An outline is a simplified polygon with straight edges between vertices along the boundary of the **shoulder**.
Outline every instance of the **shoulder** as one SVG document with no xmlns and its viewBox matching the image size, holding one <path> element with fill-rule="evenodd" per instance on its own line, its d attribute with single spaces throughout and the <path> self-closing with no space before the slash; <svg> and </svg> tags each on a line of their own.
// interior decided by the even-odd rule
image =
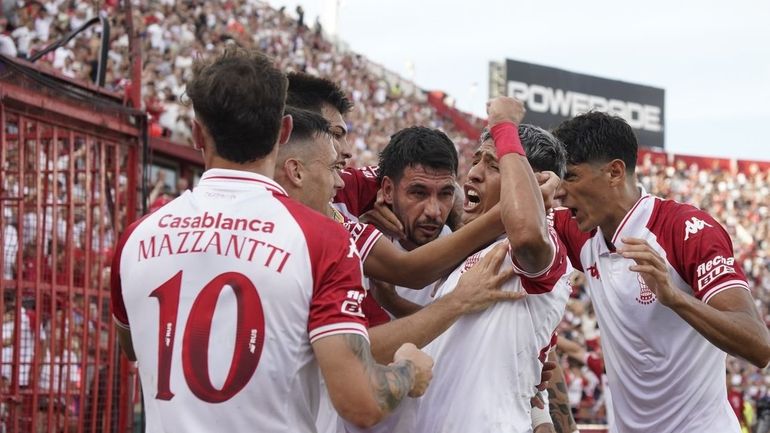
<svg viewBox="0 0 770 433">
<path fill-rule="evenodd" d="M 341 176 L 345 177 L 363 179 L 372 179 L 376 181 L 378 176 L 379 168 L 378 166 L 366 166 L 358 168 L 348 167 L 341 171 Z"/>
<path fill-rule="evenodd" d="M 662 199 L 656 197 L 653 210 L 646 227 L 657 236 L 667 238 L 688 240 L 703 232 L 709 232 L 713 231 L 720 232 L 724 231 L 720 223 L 713 218 L 710 214 L 692 205 L 678 202 L 673 200 Z"/>
<path fill-rule="evenodd" d="M 274 194 L 274 196 L 287 210 L 299 226 L 308 242 L 322 242 L 341 243 L 348 244 L 349 232 L 340 224 L 334 220 L 282 194 Z"/>
</svg>

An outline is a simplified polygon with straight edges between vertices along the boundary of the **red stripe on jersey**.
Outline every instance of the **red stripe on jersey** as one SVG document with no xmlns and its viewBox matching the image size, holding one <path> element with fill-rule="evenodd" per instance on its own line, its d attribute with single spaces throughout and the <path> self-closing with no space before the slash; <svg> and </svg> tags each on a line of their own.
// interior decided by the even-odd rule
<svg viewBox="0 0 770 433">
<path fill-rule="evenodd" d="M 337 192 L 333 200 L 334 203 L 342 203 L 351 214 L 356 217 L 372 209 L 376 199 L 377 193 L 380 187 L 377 174 L 378 167 L 373 166 L 358 168 L 346 168 L 340 173 L 345 183 L 345 187 Z"/>
<path fill-rule="evenodd" d="M 585 244 L 595 235 L 596 230 L 591 231 L 590 233 L 582 232 L 573 218 L 570 209 L 556 209 L 549 217 L 549 221 L 563 244 L 566 248 L 568 256 L 573 267 L 581 271 L 585 270 L 580 259 L 580 252 Z"/>
<path fill-rule="evenodd" d="M 651 197 L 648 195 L 642 195 L 640 198 L 631 209 L 624 217 L 614 234 L 612 239 L 611 244 L 615 244 L 617 237 L 622 230 L 625 225 L 634 212 L 644 200 Z"/>
<path fill-rule="evenodd" d="M 535 274 L 527 273 L 520 269 L 509 250 L 509 254 L 515 273 L 519 275 L 523 289 L 529 294 L 535 295 L 548 293 L 552 291 L 555 285 L 568 269 L 565 249 L 553 228 L 548 227 L 549 237 L 554 249 L 553 257 L 551 263 L 543 270 Z"/>
<path fill-rule="evenodd" d="M 110 284 L 112 313 L 117 323 L 125 328 L 129 328 L 129 322 L 122 294 L 122 287 L 120 275 L 120 266 L 122 251 L 129 237 L 144 220 L 153 213 L 149 213 L 128 226 L 128 227 L 118 241 L 115 247 L 115 252 L 112 262 L 110 276 Z"/>
<path fill-rule="evenodd" d="M 304 234 L 309 254 L 313 284 L 308 321 L 308 333 L 311 333 L 318 328 L 339 323 L 358 323 L 366 330 L 367 323 L 361 307 L 366 294 L 363 284 L 360 258 L 355 245 L 346 230 L 337 222 L 314 211 L 283 195 L 275 195 L 276 199 L 283 204 L 299 225 Z"/>
</svg>

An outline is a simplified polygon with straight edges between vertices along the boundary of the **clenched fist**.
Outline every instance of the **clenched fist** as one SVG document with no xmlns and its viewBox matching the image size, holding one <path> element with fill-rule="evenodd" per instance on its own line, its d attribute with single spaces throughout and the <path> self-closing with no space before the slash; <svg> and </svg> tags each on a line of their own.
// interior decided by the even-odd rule
<svg viewBox="0 0 770 433">
<path fill-rule="evenodd" d="M 523 119 L 526 111 L 522 102 L 510 97 L 498 97 L 487 102 L 488 123 L 490 128 L 500 123 L 508 122 L 512 122 L 518 125 Z"/>
<path fill-rule="evenodd" d="M 412 343 L 405 343 L 397 350 L 394 356 L 394 363 L 401 361 L 410 361 L 414 367 L 415 377 L 414 383 L 408 395 L 411 397 L 419 397 L 424 394 L 432 378 L 432 370 L 434 363 L 433 359 L 428 355 L 419 349 Z"/>
</svg>

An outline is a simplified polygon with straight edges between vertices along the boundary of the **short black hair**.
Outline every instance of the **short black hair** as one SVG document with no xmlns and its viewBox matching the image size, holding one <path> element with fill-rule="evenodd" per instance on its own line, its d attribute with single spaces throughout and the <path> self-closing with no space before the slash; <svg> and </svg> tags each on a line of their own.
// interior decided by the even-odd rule
<svg viewBox="0 0 770 433">
<path fill-rule="evenodd" d="M 304 73 L 296 72 L 292 72 L 287 75 L 289 84 L 288 89 L 287 104 L 296 107 L 320 113 L 324 103 L 331 105 L 343 115 L 347 113 L 352 109 L 353 105 L 338 85 L 334 81 Z"/>
<path fill-rule="evenodd" d="M 619 159 L 625 163 L 628 174 L 634 174 L 637 160 L 638 141 L 630 125 L 623 119 L 617 116 L 597 111 L 592 111 L 563 122 L 553 130 L 553 134 L 566 146 L 568 164 L 601 163 Z"/>
<path fill-rule="evenodd" d="M 563 144 L 551 133 L 539 127 L 529 124 L 521 124 L 518 128 L 518 133 L 529 163 L 533 170 L 537 172 L 546 171 L 552 171 L 562 178 L 566 169 L 566 151 Z M 480 143 L 482 144 L 486 141 L 492 139 L 491 134 L 488 128 L 484 128 L 480 136 Z"/>
<path fill-rule="evenodd" d="M 386 176 L 398 182 L 407 167 L 413 167 L 418 165 L 436 170 L 449 170 L 453 175 L 457 175 L 458 155 L 454 144 L 445 133 L 439 130 L 416 126 L 403 129 L 392 135 L 388 144 L 379 155 L 379 170 L 378 175 L 380 181 Z"/>
<path fill-rule="evenodd" d="M 226 160 L 241 164 L 251 162 L 264 157 L 273 151 L 280 131 L 286 96 L 287 80 L 284 74 L 274 66 L 270 58 L 256 50 L 248 50 L 230 44 L 219 57 L 196 61 L 193 68 L 194 77 L 187 85 L 186 93 L 191 99 L 196 118 L 205 126 L 213 140 L 217 154 Z"/>
<path fill-rule="evenodd" d="M 319 114 L 315 112 L 291 106 L 286 106 L 286 113 L 292 116 L 293 122 L 293 126 L 290 138 L 290 141 L 297 141 L 310 139 L 319 134 L 329 134 L 329 122 Z"/>
</svg>

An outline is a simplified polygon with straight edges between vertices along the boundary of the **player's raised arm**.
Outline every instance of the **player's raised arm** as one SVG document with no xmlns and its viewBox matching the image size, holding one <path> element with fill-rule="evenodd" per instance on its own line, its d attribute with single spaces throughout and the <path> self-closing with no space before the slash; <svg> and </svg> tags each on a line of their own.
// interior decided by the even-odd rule
<svg viewBox="0 0 770 433">
<path fill-rule="evenodd" d="M 504 228 L 501 222 L 499 206 L 496 206 L 491 210 L 450 235 L 440 237 L 411 251 L 405 252 L 398 249 L 388 239 L 380 238 L 364 261 L 364 272 L 367 276 L 401 286 L 419 289 L 441 278 L 469 255 L 492 241 L 503 232 Z"/>
<path fill-rule="evenodd" d="M 553 258 L 554 249 L 548 233 L 543 201 L 539 186 L 519 139 L 517 126 L 523 118 L 525 110 L 520 102 L 512 98 L 502 97 L 491 100 L 487 106 L 490 130 L 495 144 L 501 178 L 500 191 L 500 204 L 503 222 L 510 242 L 512 256 L 519 268 L 526 273 L 537 273 L 548 267 Z"/>
</svg>

